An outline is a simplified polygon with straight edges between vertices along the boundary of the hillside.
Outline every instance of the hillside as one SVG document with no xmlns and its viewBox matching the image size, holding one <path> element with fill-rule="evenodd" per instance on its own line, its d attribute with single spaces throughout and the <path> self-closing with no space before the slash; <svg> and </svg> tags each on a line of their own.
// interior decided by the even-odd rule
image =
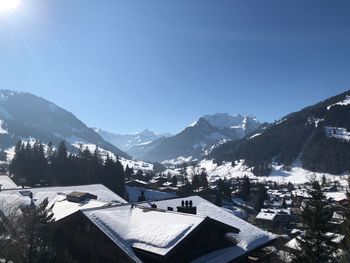
<svg viewBox="0 0 350 263">
<path fill-rule="evenodd" d="M 42 98 L 28 93 L 17 92 L 6 90 L 0 90 L 0 141 L 1 149 L 4 150 L 14 146 L 20 140 L 39 140 L 45 143 L 51 142 L 57 146 L 62 140 L 66 140 L 69 151 L 74 151 L 77 149 L 74 145 L 78 143 L 93 144 L 122 157 L 129 158 L 127 154 L 103 139 L 103 138 L 92 129 L 88 127 L 73 114 Z"/>
<path fill-rule="evenodd" d="M 245 165 L 252 167 L 255 175 L 268 175 L 271 171 L 271 164 L 282 164 L 287 171 L 294 161 L 299 160 L 303 168 L 311 171 L 334 174 L 340 174 L 350 170 L 350 133 L 348 132 L 350 128 L 350 102 L 349 91 L 343 93 L 284 117 L 279 121 L 267 126 L 261 131 L 237 141 L 228 142 L 214 149 L 208 158 L 214 158 L 217 164 L 223 161 L 235 162 L 233 161 L 245 160 Z"/>
</svg>

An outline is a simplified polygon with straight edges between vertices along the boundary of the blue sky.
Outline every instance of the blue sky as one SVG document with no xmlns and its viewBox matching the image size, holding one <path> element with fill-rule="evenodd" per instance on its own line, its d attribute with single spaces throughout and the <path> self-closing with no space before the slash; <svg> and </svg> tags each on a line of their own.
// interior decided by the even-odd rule
<svg viewBox="0 0 350 263">
<path fill-rule="evenodd" d="M 0 88 L 27 91 L 43 97 L 72 112 L 88 125 L 122 133 L 139 131 L 146 128 L 159 132 L 178 132 L 202 115 L 219 112 L 252 114 L 262 121 L 273 121 L 287 114 L 346 90 L 350 88 L 350 1 L 295 1 L 205 0 L 178 0 L 174 1 L 154 0 L 103 0 L 21 0 L 18 9 L 0 13 Z"/>
</svg>

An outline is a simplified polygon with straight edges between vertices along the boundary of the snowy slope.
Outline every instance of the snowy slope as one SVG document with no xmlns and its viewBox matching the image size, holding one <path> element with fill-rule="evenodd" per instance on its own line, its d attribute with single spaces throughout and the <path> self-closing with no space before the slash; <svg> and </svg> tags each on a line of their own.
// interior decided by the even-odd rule
<svg viewBox="0 0 350 263">
<path fill-rule="evenodd" d="M 73 150 L 74 148 L 69 145 L 79 141 L 95 144 L 114 153 L 124 157 L 128 157 L 128 155 L 111 144 L 107 142 L 98 134 L 92 129 L 88 127 L 74 115 L 53 103 L 29 93 L 17 92 L 6 90 L 0 90 L 0 141 L 2 149 L 6 149 L 15 145 L 19 139 L 25 139 L 32 138 L 46 143 L 51 142 L 56 146 L 64 139 L 68 144 L 68 149 Z"/>
<path fill-rule="evenodd" d="M 237 161 L 234 167 L 233 167 L 231 162 L 224 162 L 220 165 L 214 163 L 214 160 L 202 160 L 195 166 L 188 166 L 187 169 L 189 180 L 191 180 L 192 174 L 195 170 L 195 172 L 201 171 L 201 169 L 205 169 L 208 175 L 208 181 L 215 181 L 219 179 L 227 179 L 247 176 L 262 182 L 267 181 L 275 181 L 279 183 L 286 183 L 291 182 L 294 184 L 301 184 L 307 182 L 314 176 L 319 180 L 321 180 L 324 174 L 327 178 L 335 179 L 339 180 L 343 185 L 347 185 L 347 178 L 350 174 L 346 173 L 339 175 L 340 176 L 324 173 L 315 173 L 302 168 L 300 161 L 295 161 L 288 170 L 282 165 L 272 164 L 272 171 L 270 176 L 255 176 L 252 171 L 252 169 L 244 164 L 244 160 Z M 165 173 L 170 172 L 170 173 L 179 174 L 181 168 L 175 169 L 166 169 Z"/>
</svg>

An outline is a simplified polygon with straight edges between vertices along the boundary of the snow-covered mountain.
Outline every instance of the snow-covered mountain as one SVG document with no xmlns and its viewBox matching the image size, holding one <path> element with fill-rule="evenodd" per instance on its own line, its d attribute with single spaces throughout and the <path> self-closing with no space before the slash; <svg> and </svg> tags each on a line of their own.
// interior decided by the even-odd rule
<svg viewBox="0 0 350 263">
<path fill-rule="evenodd" d="M 67 146 L 70 151 L 76 150 L 75 145 L 80 142 L 86 144 L 93 144 L 122 157 L 129 158 L 127 154 L 105 140 L 97 133 L 93 129 L 88 127 L 73 114 L 42 98 L 29 93 L 17 92 L 6 90 L 0 90 L 0 143 L 1 149 L 7 149 L 12 147 L 17 143 L 19 139 L 26 140 L 39 140 L 45 143 L 51 142 L 57 146 L 63 140 L 67 141 Z"/>
<path fill-rule="evenodd" d="M 126 152 L 135 158 L 139 158 L 147 152 L 155 147 L 163 140 L 167 137 L 171 136 L 169 133 L 157 134 L 147 129 L 146 129 L 141 132 L 136 133 L 132 134 L 118 134 L 101 129 L 94 128 L 96 132 L 101 135 L 101 137 L 115 146 Z"/>
<path fill-rule="evenodd" d="M 333 174 L 337 175 L 350 172 L 350 90 L 343 93 L 320 102 L 283 117 L 279 120 L 264 127 L 261 127 L 252 134 L 240 140 L 225 143 L 214 149 L 208 158 L 213 159 L 219 164 L 222 162 L 234 163 L 243 159 L 246 166 L 251 168 L 254 174 L 260 176 L 273 174 L 275 164 L 284 166 L 286 170 L 295 168 L 295 162 L 299 162 L 299 167 L 314 172 Z"/>
<path fill-rule="evenodd" d="M 144 154 L 141 158 L 148 161 L 154 161 L 161 162 L 167 160 L 175 159 L 181 156 L 184 157 L 200 158 L 214 146 L 223 141 L 239 139 L 256 130 L 260 125 L 259 121 L 253 116 L 239 114 L 231 115 L 224 113 L 217 113 L 212 115 L 205 115 L 176 135 L 166 138 L 155 147 Z"/>
</svg>

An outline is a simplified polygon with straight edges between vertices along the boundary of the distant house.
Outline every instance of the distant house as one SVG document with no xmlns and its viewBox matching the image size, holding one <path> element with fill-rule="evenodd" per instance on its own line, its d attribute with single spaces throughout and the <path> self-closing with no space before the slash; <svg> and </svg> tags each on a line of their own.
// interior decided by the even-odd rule
<svg viewBox="0 0 350 263">
<path fill-rule="evenodd" d="M 270 229 L 274 229 L 283 225 L 287 225 L 291 220 L 291 211 L 288 209 L 262 209 L 260 213 L 256 216 L 256 220 L 257 224 L 265 228 Z"/>
<path fill-rule="evenodd" d="M 140 187 L 147 188 L 148 184 L 148 183 L 144 181 L 138 180 L 134 179 L 136 180 L 132 180 L 125 182 L 126 187 L 127 186 L 134 187 Z"/>
</svg>

